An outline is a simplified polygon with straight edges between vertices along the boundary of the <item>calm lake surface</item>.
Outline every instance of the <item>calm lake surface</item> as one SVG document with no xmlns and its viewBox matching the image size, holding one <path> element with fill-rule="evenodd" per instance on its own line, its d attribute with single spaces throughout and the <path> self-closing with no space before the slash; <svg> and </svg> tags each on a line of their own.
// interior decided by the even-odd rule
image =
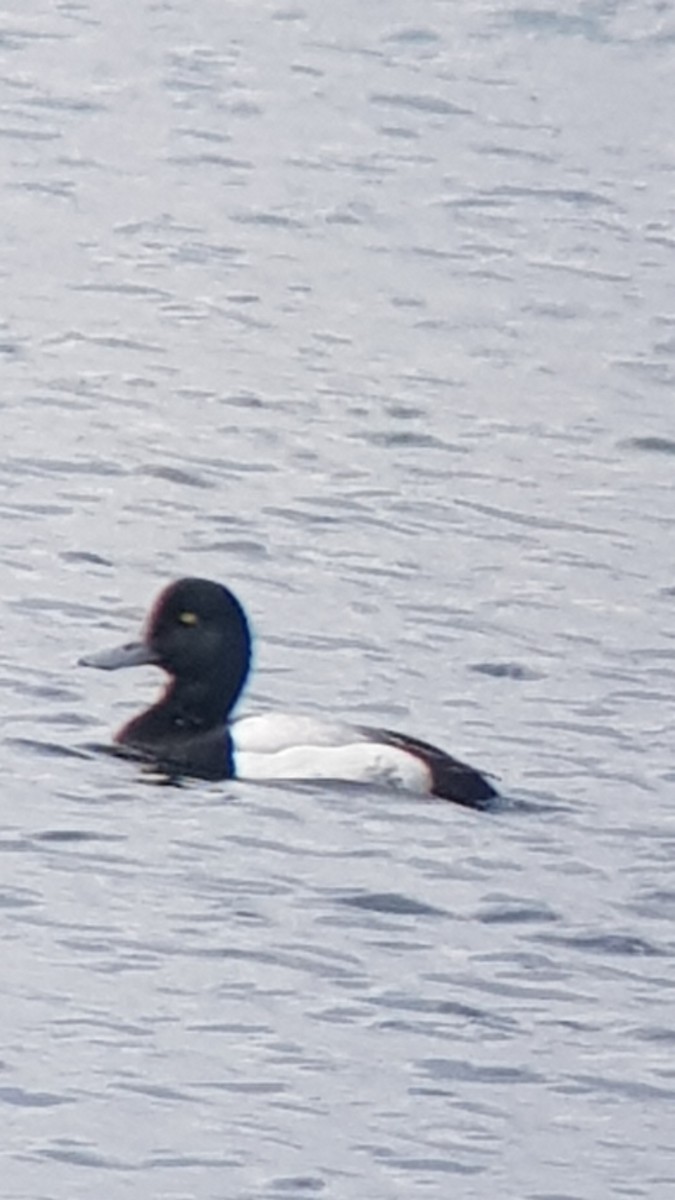
<svg viewBox="0 0 675 1200">
<path fill-rule="evenodd" d="M 675 355 L 675 6 L 671 3 L 381 2 L 302 6 L 220 0 L 91 0 L 80 3 L 8 0 L 0 20 L 2 454 L 0 460 L 2 788 L 2 1192 L 5 1200 L 409 1200 L 671 1200 L 675 1192 L 675 826 L 673 802 Z M 131 765 L 90 751 L 155 693 L 153 672 L 106 676 L 76 668 L 78 656 L 135 636 L 148 603 L 165 582 L 187 573 L 222 580 L 242 598 L 257 631 L 256 670 L 245 702 L 384 724 L 430 739 L 496 776 L 507 801 L 496 814 L 477 814 L 437 801 L 340 786 L 156 784 Z"/>
</svg>

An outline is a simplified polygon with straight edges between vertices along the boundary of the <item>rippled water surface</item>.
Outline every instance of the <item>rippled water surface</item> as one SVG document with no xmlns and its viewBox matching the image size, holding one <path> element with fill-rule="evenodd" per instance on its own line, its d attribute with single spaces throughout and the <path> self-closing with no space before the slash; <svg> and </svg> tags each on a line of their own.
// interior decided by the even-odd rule
<svg viewBox="0 0 675 1200">
<path fill-rule="evenodd" d="M 673 528 L 675 293 L 673 284 L 675 8 L 672 3 L 381 3 L 301 6 L 216 0 L 98 0 L 61 4 L 8 2 L 0 19 L 2 458 L 1 463 L 3 811 L 1 841 L 3 1194 L 9 1200 L 223 1200 L 456 1198 L 460 1200 L 670 1200 L 675 1193 L 673 686 L 675 675 Z M 147 603 L 165 581 L 189 572 L 226 581 L 246 603 L 259 637 L 249 702 L 384 723 L 439 743 L 496 775 L 508 801 L 493 815 L 369 789 L 235 784 L 165 787 L 90 748 L 153 694 L 152 673 L 106 677 L 76 669 L 79 655 L 134 635 Z"/>
</svg>

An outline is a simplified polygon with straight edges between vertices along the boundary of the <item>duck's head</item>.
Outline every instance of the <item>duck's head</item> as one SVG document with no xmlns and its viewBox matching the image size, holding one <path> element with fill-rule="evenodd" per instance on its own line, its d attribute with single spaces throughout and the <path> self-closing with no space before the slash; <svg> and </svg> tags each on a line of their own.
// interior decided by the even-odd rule
<svg viewBox="0 0 675 1200">
<path fill-rule="evenodd" d="M 142 639 L 80 659 L 81 664 L 110 670 L 146 664 L 159 666 L 172 677 L 174 689 L 196 689 L 209 694 L 211 705 L 216 701 L 223 717 L 233 705 L 248 673 L 251 653 L 251 636 L 244 611 L 235 596 L 221 584 L 198 578 L 184 578 L 168 586 L 160 593 L 147 619 Z"/>
</svg>

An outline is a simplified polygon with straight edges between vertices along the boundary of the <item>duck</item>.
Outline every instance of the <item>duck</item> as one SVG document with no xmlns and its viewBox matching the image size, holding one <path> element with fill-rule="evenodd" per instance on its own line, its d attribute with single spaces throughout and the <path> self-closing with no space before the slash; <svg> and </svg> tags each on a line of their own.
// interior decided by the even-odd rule
<svg viewBox="0 0 675 1200">
<path fill-rule="evenodd" d="M 175 779 L 184 776 L 208 780 L 303 781 L 375 784 L 438 797 L 478 811 L 490 807 L 498 793 L 482 773 L 433 745 L 403 733 L 308 716 L 276 712 L 239 716 L 232 715 L 251 670 L 252 636 L 248 618 L 238 598 L 223 584 L 206 579 L 186 576 L 166 586 L 152 605 L 140 640 L 80 658 L 80 665 L 109 670 L 145 665 L 157 666 L 169 677 L 159 700 L 127 722 L 115 735 L 114 752 L 144 761 Z"/>
</svg>

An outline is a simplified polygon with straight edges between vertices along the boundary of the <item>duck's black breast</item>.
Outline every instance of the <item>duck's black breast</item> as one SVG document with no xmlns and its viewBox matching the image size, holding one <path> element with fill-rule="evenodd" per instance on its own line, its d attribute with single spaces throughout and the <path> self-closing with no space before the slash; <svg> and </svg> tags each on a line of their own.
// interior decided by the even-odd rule
<svg viewBox="0 0 675 1200">
<path fill-rule="evenodd" d="M 172 774 L 183 775 L 210 780 L 234 778 L 235 773 L 234 749 L 232 738 L 227 727 L 222 725 L 206 730 L 178 727 L 150 737 L 148 728 L 143 729 L 143 719 L 149 717 L 147 713 L 132 721 L 117 734 L 116 741 L 123 751 L 127 750 L 135 757 L 140 757 L 155 764 L 158 768 Z"/>
</svg>

